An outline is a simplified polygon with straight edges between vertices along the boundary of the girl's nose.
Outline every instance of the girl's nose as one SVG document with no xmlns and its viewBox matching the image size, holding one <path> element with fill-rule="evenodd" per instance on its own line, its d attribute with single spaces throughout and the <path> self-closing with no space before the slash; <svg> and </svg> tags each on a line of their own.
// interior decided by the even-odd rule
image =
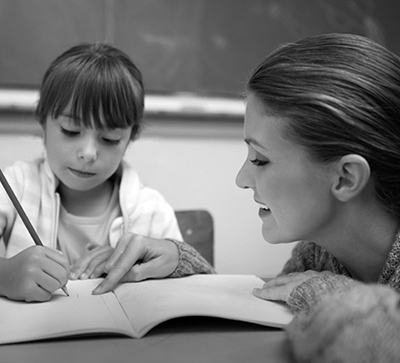
<svg viewBox="0 0 400 363">
<path fill-rule="evenodd" d="M 95 161 L 97 158 L 97 151 L 96 142 L 93 140 L 85 140 L 83 144 L 79 150 L 78 151 L 78 158 L 87 162 Z"/>
</svg>

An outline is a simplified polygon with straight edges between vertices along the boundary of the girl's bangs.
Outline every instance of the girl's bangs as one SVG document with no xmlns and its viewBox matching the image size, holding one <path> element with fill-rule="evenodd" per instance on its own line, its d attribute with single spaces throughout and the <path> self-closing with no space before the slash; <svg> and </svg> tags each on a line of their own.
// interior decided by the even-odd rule
<svg viewBox="0 0 400 363">
<path fill-rule="evenodd" d="M 127 80 L 120 82 L 111 82 L 103 77 L 97 77 L 93 80 L 86 77 L 78 77 L 75 81 L 74 87 L 69 91 L 62 87 L 58 87 L 61 91 L 54 101 L 54 106 L 51 111 L 52 115 L 56 118 L 64 112 L 71 116 L 77 125 L 99 129 L 106 129 L 127 128 L 134 125 L 137 121 L 138 113 L 138 106 L 135 102 L 136 97 L 132 86 Z"/>
</svg>

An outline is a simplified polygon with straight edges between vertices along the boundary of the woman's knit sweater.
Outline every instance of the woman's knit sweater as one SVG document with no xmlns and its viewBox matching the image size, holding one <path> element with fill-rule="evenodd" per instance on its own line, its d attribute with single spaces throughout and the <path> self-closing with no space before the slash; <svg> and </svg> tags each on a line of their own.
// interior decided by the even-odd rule
<svg viewBox="0 0 400 363">
<path fill-rule="evenodd" d="M 299 242 L 293 251 L 291 259 L 285 265 L 281 274 L 287 274 L 293 272 L 301 272 L 309 270 L 319 271 L 328 271 L 351 278 L 351 274 L 341 262 L 322 248 L 314 243 L 310 242 Z M 378 283 L 390 286 L 398 292 L 400 292 L 400 235 L 398 235 L 393 245 L 379 278 Z M 330 287 L 324 285 L 326 280 L 320 280 L 309 280 L 302 284 L 291 293 L 288 303 L 291 308 L 294 312 L 298 312 L 308 308 L 308 303 L 313 303 L 314 295 L 318 291 L 323 287 L 325 289 Z M 320 284 L 324 284 L 321 288 Z"/>
<path fill-rule="evenodd" d="M 400 361 L 400 252 L 400 238 L 397 236 L 377 284 L 365 284 L 352 279 L 347 269 L 334 257 L 313 243 L 300 242 L 293 252 L 293 256 L 284 267 L 283 274 L 309 270 L 322 271 L 327 270 L 334 273 L 311 278 L 300 285 L 291 293 L 288 303 L 292 309 L 297 314 L 293 321 L 286 329 L 291 346 L 293 356 L 296 362 L 318 363 L 339 362 L 359 363 L 363 362 L 386 363 Z"/>
</svg>

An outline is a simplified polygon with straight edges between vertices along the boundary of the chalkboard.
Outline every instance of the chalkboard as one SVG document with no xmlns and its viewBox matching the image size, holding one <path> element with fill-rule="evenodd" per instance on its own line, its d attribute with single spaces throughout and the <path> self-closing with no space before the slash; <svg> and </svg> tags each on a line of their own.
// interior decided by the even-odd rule
<svg viewBox="0 0 400 363">
<path fill-rule="evenodd" d="M 399 29 L 397 23 L 400 13 L 400 0 L 394 0 L 80 0 L 0 0 L 0 87 L 27 88 L 37 88 L 48 65 L 57 56 L 72 45 L 83 42 L 107 41 L 128 53 L 143 72 L 146 91 L 158 93 L 193 92 L 201 94 L 237 96 L 241 93 L 249 71 L 279 44 L 322 32 L 349 32 L 368 36 L 400 54 Z"/>
</svg>

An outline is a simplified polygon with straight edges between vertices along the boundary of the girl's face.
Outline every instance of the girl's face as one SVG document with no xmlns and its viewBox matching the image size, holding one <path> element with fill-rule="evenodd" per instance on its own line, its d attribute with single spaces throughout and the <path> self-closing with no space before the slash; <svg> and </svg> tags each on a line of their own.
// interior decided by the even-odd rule
<svg viewBox="0 0 400 363">
<path fill-rule="evenodd" d="M 329 166 L 323 166 L 311 160 L 303 147 L 283 137 L 282 126 L 286 121 L 282 118 L 266 115 L 264 105 L 252 94 L 248 100 L 245 114 L 244 137 L 248 147 L 248 156 L 237 176 L 236 183 L 240 188 L 251 188 L 254 193 L 254 199 L 256 203 L 260 204 L 259 215 L 262 221 L 262 233 L 265 240 L 271 243 L 282 243 L 303 240 L 316 240 L 329 230 L 338 203 L 331 194 L 331 170 Z"/>
<path fill-rule="evenodd" d="M 44 140 L 49 164 L 54 173 L 63 185 L 73 191 L 93 191 L 97 188 L 102 186 L 116 171 L 121 161 L 130 140 L 131 128 L 108 130 L 99 130 L 76 125 L 73 119 L 66 110 L 56 120 L 48 116 L 45 126 L 45 136 Z"/>
</svg>

